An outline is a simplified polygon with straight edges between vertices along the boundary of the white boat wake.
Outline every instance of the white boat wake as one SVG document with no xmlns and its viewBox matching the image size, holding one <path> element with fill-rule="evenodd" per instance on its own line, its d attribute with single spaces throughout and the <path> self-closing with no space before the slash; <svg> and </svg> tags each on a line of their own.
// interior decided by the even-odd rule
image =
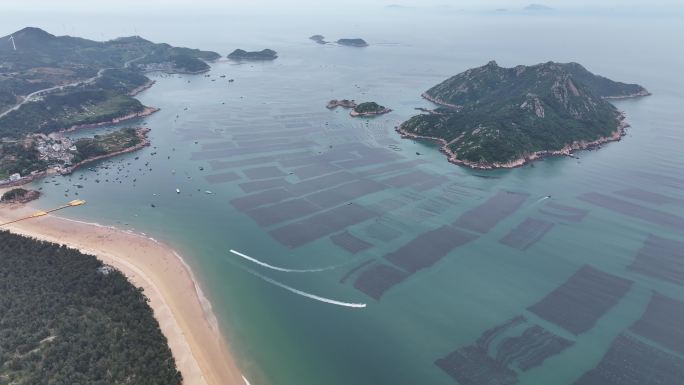
<svg viewBox="0 0 684 385">
<path fill-rule="evenodd" d="M 259 260 L 239 252 L 235 250 L 231 249 L 230 252 L 242 258 L 254 263 L 272 270 L 283 272 L 294 273 L 306 273 L 321 272 L 335 269 L 343 265 L 337 265 L 320 268 L 304 269 L 292 269 L 275 266 Z"/>
<path fill-rule="evenodd" d="M 241 267 L 245 270 L 251 274 L 258 277 L 267 282 L 291 292 L 298 295 L 322 302 L 339 306 L 353 308 L 365 308 L 367 305 L 364 303 L 352 303 L 340 301 L 323 297 L 302 291 L 294 288 L 270 278 L 252 270 L 246 267 Z"/>
</svg>

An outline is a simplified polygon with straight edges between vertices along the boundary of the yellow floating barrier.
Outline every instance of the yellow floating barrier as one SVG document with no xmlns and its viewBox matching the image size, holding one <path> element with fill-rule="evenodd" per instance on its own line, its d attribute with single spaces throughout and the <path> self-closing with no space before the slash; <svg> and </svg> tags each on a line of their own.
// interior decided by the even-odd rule
<svg viewBox="0 0 684 385">
<path fill-rule="evenodd" d="M 21 221 L 29 219 L 34 218 L 40 217 L 48 215 L 48 213 L 63 209 L 65 208 L 78 206 L 86 204 L 86 200 L 73 200 L 67 204 L 51 210 L 43 211 L 38 211 L 27 217 L 16 219 L 12 221 L 0 224 L 0 227 L 3 226 Z"/>
<path fill-rule="evenodd" d="M 31 215 L 31 218 L 39 217 L 47 215 L 47 212 L 43 211 L 38 211 L 40 212 L 37 212 Z"/>
</svg>

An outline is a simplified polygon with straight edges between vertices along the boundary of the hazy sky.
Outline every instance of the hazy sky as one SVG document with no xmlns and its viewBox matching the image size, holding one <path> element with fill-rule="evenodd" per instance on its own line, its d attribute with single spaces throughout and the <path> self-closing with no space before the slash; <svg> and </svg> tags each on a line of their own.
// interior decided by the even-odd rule
<svg viewBox="0 0 684 385">
<path fill-rule="evenodd" d="M 560 10 L 603 9 L 619 8 L 623 10 L 636 9 L 664 10 L 673 8 L 684 9 L 682 0 L 603 0 L 599 1 L 593 0 L 345 0 L 341 1 L 333 0 L 19 0 L 15 1 L 3 1 L 2 7 L 6 10 L 33 11 L 54 11 L 59 10 L 67 12 L 132 11 L 169 10 L 219 10 L 227 12 L 246 11 L 262 12 L 268 10 L 305 10 L 318 11 L 339 9 L 345 7 L 362 6 L 380 8 L 391 4 L 420 7 L 449 6 L 455 9 L 474 10 L 487 10 L 499 8 L 505 8 L 513 10 L 519 9 L 531 3 L 543 4 Z"/>
</svg>

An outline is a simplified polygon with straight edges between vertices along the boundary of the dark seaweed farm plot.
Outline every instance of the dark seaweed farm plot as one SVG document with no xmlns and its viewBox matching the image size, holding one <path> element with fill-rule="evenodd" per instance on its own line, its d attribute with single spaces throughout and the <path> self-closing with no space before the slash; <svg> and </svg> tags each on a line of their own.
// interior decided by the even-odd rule
<svg viewBox="0 0 684 385">
<path fill-rule="evenodd" d="M 553 202 L 549 202 L 542 208 L 538 211 L 553 218 L 567 222 L 578 223 L 582 221 L 590 211 L 570 206 L 560 204 Z"/>
<path fill-rule="evenodd" d="M 678 284 L 684 286 L 684 242 L 664 238 L 653 235 L 649 235 L 643 246 L 638 253 L 635 260 L 628 268 L 639 273 Z"/>
<path fill-rule="evenodd" d="M 240 177 L 237 173 L 233 172 L 225 172 L 223 173 L 207 175 L 205 176 L 205 180 L 211 184 L 225 183 L 240 179 Z"/>
<path fill-rule="evenodd" d="M 598 320 L 624 296 L 632 285 L 632 281 L 606 273 L 586 265 L 580 269 L 564 283 L 545 297 L 539 302 L 527 309 L 542 318 L 578 335 L 592 328 Z"/>
<path fill-rule="evenodd" d="M 560 337 L 535 324 L 531 324 L 524 316 L 517 316 L 482 333 L 475 344 L 461 348 L 436 361 L 435 364 L 449 374 L 461 384 L 483 385 L 505 383 L 517 383 L 517 371 L 525 371 L 541 365 L 546 359 L 559 353 L 571 346 L 574 342 Z"/>
<path fill-rule="evenodd" d="M 541 239 L 554 225 L 553 223 L 535 218 L 528 218 L 520 224 L 500 240 L 500 243 L 521 250 L 525 250 Z"/>
<path fill-rule="evenodd" d="M 680 204 L 684 203 L 684 200 L 679 199 L 668 196 L 661 194 L 637 188 L 631 188 L 633 189 L 628 189 L 617 191 L 616 194 L 629 198 L 652 204 L 658 205 L 671 204 Z"/>
<path fill-rule="evenodd" d="M 482 204 L 466 212 L 460 216 L 458 220 L 454 222 L 455 226 L 480 233 L 487 233 L 501 221 L 516 211 L 528 198 L 529 194 L 503 191 L 502 190 Z"/>
<path fill-rule="evenodd" d="M 301 218 L 319 212 L 321 209 L 305 199 L 299 198 L 278 203 L 268 206 L 258 207 L 246 213 L 261 226 L 269 226 L 284 222 Z"/>
<path fill-rule="evenodd" d="M 608 351 L 601 360 L 597 367 L 584 374 L 574 385 L 673 385 L 682 384 L 684 377 L 684 359 L 651 346 L 625 334 L 622 334 L 616 338 Z"/>
<path fill-rule="evenodd" d="M 437 229 L 426 232 L 417 237 L 397 250 L 385 256 L 387 260 L 407 271 L 414 272 L 431 266 L 444 257 L 450 252 L 456 248 L 474 240 L 476 236 L 453 227 L 448 224 Z"/>
<path fill-rule="evenodd" d="M 646 207 L 610 196 L 598 193 L 588 193 L 579 196 L 578 199 L 610 210 L 624 215 L 662 226 L 672 228 L 678 230 L 684 230 L 684 218 L 665 212 Z"/>
<path fill-rule="evenodd" d="M 361 239 L 351 234 L 347 231 L 346 231 L 330 236 L 331 241 L 338 246 L 344 249 L 353 254 L 359 253 L 372 247 L 372 244 Z"/>
<path fill-rule="evenodd" d="M 278 178 L 274 179 L 268 179 L 245 182 L 238 185 L 244 192 L 248 193 L 270 189 L 278 187 L 286 187 L 292 184 L 290 182 L 282 178 Z"/>
<path fill-rule="evenodd" d="M 684 302 L 665 296 L 654 292 L 644 315 L 629 329 L 633 332 L 647 338 L 683 355 L 684 353 Z"/>
<path fill-rule="evenodd" d="M 280 177 L 287 175 L 276 166 L 262 166 L 253 168 L 243 169 L 242 171 L 248 179 L 264 179 Z"/>
<path fill-rule="evenodd" d="M 506 367 L 490 357 L 484 349 L 476 346 L 468 346 L 451 353 L 445 357 L 435 361 L 435 364 L 460 384 L 463 385 L 512 385 L 517 383 L 517 376 L 516 372 Z"/>
<path fill-rule="evenodd" d="M 306 198 L 322 208 L 329 208 L 344 203 L 348 202 L 361 197 L 367 195 L 387 189 L 387 186 L 372 180 L 360 179 L 339 186 L 333 189 L 322 191 L 310 195 Z"/>
<path fill-rule="evenodd" d="M 386 291 L 405 280 L 408 276 L 408 274 L 392 266 L 384 264 L 375 264 L 362 271 L 362 272 L 357 278 L 354 283 L 354 287 L 362 292 L 375 299 L 379 300 Z"/>
<path fill-rule="evenodd" d="M 286 190 L 281 188 L 277 188 L 275 189 L 267 190 L 233 199 L 230 202 L 235 208 L 241 211 L 247 211 L 263 205 L 274 204 L 293 197 L 293 195 Z"/>
</svg>

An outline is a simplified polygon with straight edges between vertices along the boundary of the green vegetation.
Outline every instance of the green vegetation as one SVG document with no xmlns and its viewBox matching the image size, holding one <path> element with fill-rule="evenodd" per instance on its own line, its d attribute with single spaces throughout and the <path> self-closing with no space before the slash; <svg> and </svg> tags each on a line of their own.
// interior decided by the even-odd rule
<svg viewBox="0 0 684 385">
<path fill-rule="evenodd" d="M 75 142 L 77 151 L 72 162 L 77 163 L 83 160 L 114 153 L 133 147 L 142 142 L 135 128 L 124 128 L 123 129 L 103 135 L 96 135 L 92 138 L 82 138 Z"/>
<path fill-rule="evenodd" d="M 277 52 L 269 49 L 265 49 L 260 51 L 248 52 L 241 49 L 237 49 L 230 53 L 227 57 L 234 60 L 273 60 L 277 58 Z"/>
<path fill-rule="evenodd" d="M 354 109 L 354 111 L 360 114 L 377 113 L 383 112 L 386 108 L 384 106 L 380 105 L 375 102 L 365 102 L 357 105 Z"/>
<path fill-rule="evenodd" d="M 402 129 L 409 134 L 444 139 L 458 160 L 484 165 L 500 164 L 518 160 L 538 151 L 557 151 L 577 141 L 592 141 L 609 136 L 617 130 L 620 123 L 620 115 L 616 108 L 602 98 L 612 96 L 623 96 L 648 93 L 640 86 L 613 82 L 607 79 L 593 75 L 576 63 L 560 64 L 551 62 L 527 67 L 501 68 L 493 61 L 484 66 L 468 70 L 451 78 L 427 91 L 424 96 L 444 106 L 431 114 L 414 116 L 402 125 Z"/>
<path fill-rule="evenodd" d="M 26 140 L 21 142 L 0 143 L 0 180 L 6 179 L 11 175 L 15 173 L 19 173 L 23 176 L 28 175 L 32 172 L 44 170 L 47 166 L 47 162 L 41 159 L 38 152 L 35 148 L 32 140 Z"/>
<path fill-rule="evenodd" d="M 25 189 L 21 188 L 16 188 L 8 191 L 3 194 L 0 198 L 0 202 L 4 202 L 11 201 L 25 197 L 26 195 L 29 191 Z"/>
<path fill-rule="evenodd" d="M 139 101 L 131 97 L 111 91 L 97 90 L 76 90 L 71 92 L 47 95 L 44 99 L 28 103 L 0 119 L 0 137 L 19 137 L 31 133 L 48 133 L 68 128 L 75 125 L 90 124 L 109 121 L 119 117 L 144 111 L 144 107 Z"/>
<path fill-rule="evenodd" d="M 0 232 L 0 335 L 0 383 L 22 385 L 84 384 L 95 385 L 123 384 L 166 385 L 181 385 L 181 374 L 177 371 L 174 360 L 144 295 L 129 282 L 121 272 L 105 266 L 94 257 L 66 247 L 4 232 Z"/>
</svg>

